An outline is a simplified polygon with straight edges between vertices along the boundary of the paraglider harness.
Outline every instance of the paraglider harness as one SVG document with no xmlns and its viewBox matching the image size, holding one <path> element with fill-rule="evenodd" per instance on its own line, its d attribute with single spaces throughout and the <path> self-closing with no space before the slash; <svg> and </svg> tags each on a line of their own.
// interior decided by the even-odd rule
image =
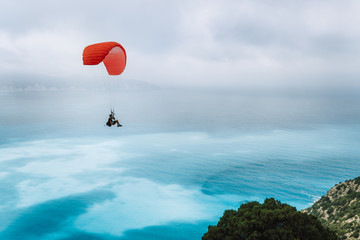
<svg viewBox="0 0 360 240">
<path fill-rule="evenodd" d="M 108 120 L 106 124 L 109 128 L 110 127 L 114 125 L 115 125 L 116 121 L 118 124 L 118 128 L 120 126 L 122 126 L 122 125 L 118 123 L 118 120 L 117 122 L 114 116 L 115 112 L 114 114 L 114 110 L 111 110 L 111 112 L 109 116 Z"/>
<path fill-rule="evenodd" d="M 115 124 L 112 124 L 114 120 L 115 122 L 114 112 L 112 109 L 107 122 L 106 125 L 110 127 L 113 125 Z"/>
</svg>

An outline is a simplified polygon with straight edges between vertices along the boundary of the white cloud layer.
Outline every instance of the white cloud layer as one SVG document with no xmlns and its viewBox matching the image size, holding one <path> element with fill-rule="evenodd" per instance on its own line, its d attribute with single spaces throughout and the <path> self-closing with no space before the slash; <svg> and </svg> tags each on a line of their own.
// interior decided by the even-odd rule
<svg viewBox="0 0 360 240">
<path fill-rule="evenodd" d="M 159 183 L 149 179 L 128 176 L 123 173 L 122 161 L 138 157 L 136 152 L 128 153 L 121 149 L 125 139 L 117 138 L 112 140 L 108 140 L 54 139 L 43 141 L 34 141 L 2 148 L 2 155 L 1 162 L 11 164 L 5 169 L 9 172 L 0 172 L 0 178 L 6 178 L 10 176 L 23 176 L 17 182 L 15 186 L 17 201 L 13 199 L 8 207 L 15 209 L 25 209 L 29 207 L 42 204 L 48 201 L 64 198 L 73 195 L 89 192 L 100 189 L 104 189 L 112 192 L 115 197 L 101 203 L 92 205 L 84 214 L 79 216 L 74 224 L 78 229 L 94 233 L 103 233 L 117 235 L 122 235 L 126 230 L 146 228 L 150 226 L 165 225 L 175 221 L 180 222 L 192 222 L 216 219 L 224 209 L 232 208 L 234 203 L 238 202 L 241 197 L 230 194 L 226 195 L 208 195 L 203 193 L 199 187 L 188 188 L 177 184 Z M 126 138 L 129 143 L 147 146 L 152 138 L 156 139 L 155 145 L 172 151 L 178 151 L 165 144 L 171 136 L 158 134 L 149 136 L 137 136 Z M 180 142 L 187 140 L 195 143 L 203 139 L 206 135 L 193 133 L 189 134 L 178 135 Z"/>
<path fill-rule="evenodd" d="M 128 64 L 122 78 L 145 80 L 155 84 L 182 86 L 213 87 L 232 88 L 230 87 L 277 87 L 281 86 L 306 87 L 341 86 L 350 87 L 358 84 L 355 80 L 360 73 L 358 65 L 360 52 L 360 44 L 359 16 L 360 4 L 357 0 L 343 1 L 280 1 L 268 3 L 263 1 L 216 1 L 167 1 L 163 0 L 147 1 L 142 0 L 128 1 L 119 1 L 109 0 L 101 2 L 95 1 L 32 1 L 17 0 L 4 3 L 0 11 L 0 52 L 2 56 L 0 73 L 9 72 L 19 72 L 59 76 L 75 82 L 96 81 L 105 71 L 101 65 L 94 70 L 83 66 L 81 58 L 82 50 L 86 45 L 97 42 L 114 40 L 123 44 L 128 52 Z"/>
<path fill-rule="evenodd" d="M 229 201 L 236 202 L 237 199 L 233 196 L 209 196 L 196 189 L 187 189 L 179 185 L 165 185 L 156 183 L 145 179 L 131 178 L 126 178 L 123 185 L 115 186 L 113 190 L 118 197 L 103 204 L 97 204 L 90 208 L 88 212 L 78 218 L 75 223 L 78 228 L 88 232 L 99 233 L 105 233 L 113 235 L 122 235 L 126 230 L 135 229 L 140 229 L 151 226 L 166 225 L 172 222 L 194 222 L 204 220 L 211 220 L 217 218 L 222 212 L 222 210 L 214 210 L 232 207 L 221 202 Z"/>
<path fill-rule="evenodd" d="M 0 173 L 0 179 L 5 183 L 2 190 L 5 196 L 0 203 L 0 210 L 10 212 L 23 212 L 32 211 L 44 214 L 41 210 L 50 205 L 82 210 L 71 216 L 71 221 L 66 223 L 78 230 L 91 233 L 121 236 L 125 231 L 154 226 L 169 225 L 174 222 L 192 223 L 200 221 L 216 221 L 225 209 L 236 208 L 242 200 L 261 200 L 266 197 L 274 197 L 302 209 L 330 184 L 342 174 L 338 170 L 340 166 L 349 175 L 357 174 L 350 159 L 355 159 L 359 154 L 353 149 L 357 149 L 356 133 L 353 128 L 335 129 L 280 130 L 248 133 L 225 137 L 198 132 L 181 132 L 125 135 L 106 137 L 74 138 L 62 139 L 50 138 L 42 141 L 12 142 L 1 146 L 0 162 L 2 166 Z"/>
<path fill-rule="evenodd" d="M 103 187 L 112 182 L 118 180 L 111 175 L 118 175 L 124 170 L 121 168 L 112 168 L 108 166 L 112 163 L 133 157 L 135 155 L 124 152 L 115 152 L 111 149 L 121 147 L 122 141 L 103 141 L 99 143 L 82 142 L 80 143 L 58 139 L 53 141 L 36 141 L 27 143 L 22 146 L 18 146 L 2 149 L 2 157 L 0 157 L 0 161 L 19 162 L 25 163 L 16 168 L 16 172 L 19 174 L 32 176 L 29 179 L 19 182 L 16 186 L 18 193 L 19 200 L 12 202 L 18 207 L 25 207 L 74 194 L 90 191 L 99 187 Z M 89 174 L 98 174 L 99 178 L 88 178 Z M 5 172 L 1 175 L 7 176 Z"/>
</svg>

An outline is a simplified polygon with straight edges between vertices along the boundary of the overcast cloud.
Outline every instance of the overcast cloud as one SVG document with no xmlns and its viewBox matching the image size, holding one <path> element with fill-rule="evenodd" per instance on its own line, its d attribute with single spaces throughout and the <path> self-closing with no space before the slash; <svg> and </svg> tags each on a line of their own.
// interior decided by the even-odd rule
<svg viewBox="0 0 360 240">
<path fill-rule="evenodd" d="M 123 1 L 109 0 L 97 1 L 81 0 L 77 1 L 63 0 L 59 1 L 37 0 L 2 0 L 0 6 L 0 77 L 22 74 L 29 76 L 48 76 L 49 80 L 83 84 L 93 81 L 95 82 L 105 74 L 104 66 L 82 66 L 82 51 L 85 46 L 98 42 L 109 41 L 117 41 L 126 48 L 128 56 L 128 66 L 120 78 L 141 80 L 157 85 L 206 88 L 263 88 L 272 87 L 276 88 L 287 87 L 308 89 L 325 87 L 344 88 L 353 88 L 359 86 L 358 80 L 360 75 L 360 1 L 310 0 L 301 1 L 285 0 L 272 1 L 248 0 L 173 0 L 135 0 Z"/>
</svg>

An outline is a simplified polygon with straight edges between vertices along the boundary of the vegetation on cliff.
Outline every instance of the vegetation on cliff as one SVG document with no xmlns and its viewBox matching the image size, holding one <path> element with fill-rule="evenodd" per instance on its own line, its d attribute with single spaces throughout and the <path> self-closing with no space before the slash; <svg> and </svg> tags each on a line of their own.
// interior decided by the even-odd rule
<svg viewBox="0 0 360 240">
<path fill-rule="evenodd" d="M 305 212 L 313 215 L 320 219 L 323 224 L 331 229 L 336 231 L 340 239 L 348 239 L 346 240 L 360 239 L 360 176 L 358 178 L 340 183 L 336 185 L 328 191 L 326 195 L 322 197 L 309 208 L 304 211 Z"/>
<path fill-rule="evenodd" d="M 293 207 L 287 204 L 284 204 L 272 198 L 265 200 L 263 204 L 256 202 L 250 202 L 241 205 L 238 210 L 226 210 L 216 226 L 209 226 L 208 231 L 202 238 L 202 240 L 276 240 L 333 240 L 337 239 L 335 233 L 324 227 L 316 217 L 298 211 Z"/>
</svg>

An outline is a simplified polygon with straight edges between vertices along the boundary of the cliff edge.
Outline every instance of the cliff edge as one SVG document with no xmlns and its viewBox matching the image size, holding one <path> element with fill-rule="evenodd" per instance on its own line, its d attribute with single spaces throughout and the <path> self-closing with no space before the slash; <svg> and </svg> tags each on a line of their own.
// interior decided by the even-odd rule
<svg viewBox="0 0 360 240">
<path fill-rule="evenodd" d="M 304 210 L 307 213 L 316 216 L 322 223 L 324 225 L 337 232 L 339 239 L 345 239 L 349 240 L 360 239 L 360 177 L 350 180 L 348 180 L 342 183 L 337 184 L 327 192 L 327 194 L 314 203 L 312 207 Z"/>
</svg>

